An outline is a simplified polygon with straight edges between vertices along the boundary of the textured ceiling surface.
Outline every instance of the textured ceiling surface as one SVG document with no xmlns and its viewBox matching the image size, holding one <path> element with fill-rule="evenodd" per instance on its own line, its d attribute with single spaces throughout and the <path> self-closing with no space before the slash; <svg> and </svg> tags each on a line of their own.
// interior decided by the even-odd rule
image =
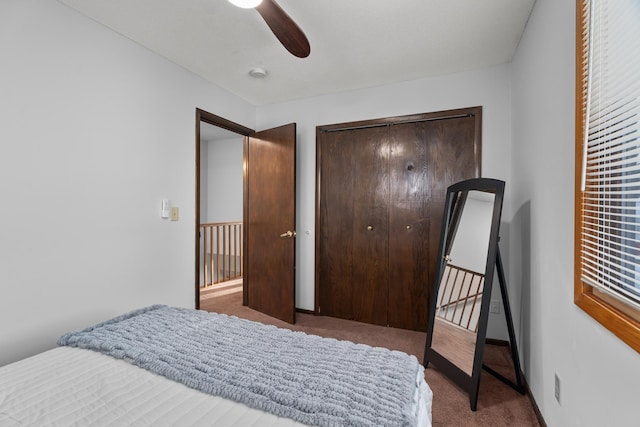
<svg viewBox="0 0 640 427">
<path fill-rule="evenodd" d="M 536 0 L 277 0 L 280 5 L 297 23 L 309 39 L 312 51 L 308 58 L 300 59 L 287 52 L 273 35 L 256 10 L 237 8 L 225 0 L 58 0 L 98 22 L 235 94 L 255 105 L 264 105 L 290 100 L 469 70 L 510 62 Z M 268 70 L 266 78 L 255 79 L 247 73 L 256 66 Z"/>
</svg>

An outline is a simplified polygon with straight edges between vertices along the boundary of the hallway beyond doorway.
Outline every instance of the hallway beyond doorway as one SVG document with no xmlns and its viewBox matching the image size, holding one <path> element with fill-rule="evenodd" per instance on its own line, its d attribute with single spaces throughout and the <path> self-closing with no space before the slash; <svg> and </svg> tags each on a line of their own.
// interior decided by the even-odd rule
<svg viewBox="0 0 640 427">
<path fill-rule="evenodd" d="M 237 293 L 242 293 L 242 289 L 243 282 L 242 278 L 228 281 L 222 283 L 200 288 L 200 309 L 206 311 L 214 311 L 212 308 L 215 299 L 219 297 Z"/>
</svg>

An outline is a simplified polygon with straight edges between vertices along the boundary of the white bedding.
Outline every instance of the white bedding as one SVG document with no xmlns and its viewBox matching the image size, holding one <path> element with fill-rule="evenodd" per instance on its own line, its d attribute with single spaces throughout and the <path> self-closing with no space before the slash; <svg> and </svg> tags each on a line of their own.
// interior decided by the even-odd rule
<svg viewBox="0 0 640 427">
<path fill-rule="evenodd" d="M 60 347 L 0 368 L 0 427 L 17 426 L 171 426 L 301 426 L 298 422 L 260 411 L 230 400 L 205 394 L 117 359 L 91 351 L 68 347 Z M 419 386 L 415 401 L 420 426 L 430 426 L 432 393 L 422 377 L 417 379 Z"/>
</svg>

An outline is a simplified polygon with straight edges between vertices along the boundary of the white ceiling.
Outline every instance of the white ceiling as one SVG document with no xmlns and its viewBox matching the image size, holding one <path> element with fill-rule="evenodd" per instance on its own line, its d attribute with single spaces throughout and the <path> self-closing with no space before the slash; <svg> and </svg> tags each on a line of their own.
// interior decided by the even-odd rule
<svg viewBox="0 0 640 427">
<path fill-rule="evenodd" d="M 276 0 L 297 23 L 309 39 L 311 50 L 309 57 L 302 59 L 293 56 L 284 49 L 255 10 L 238 8 L 223 0 L 59 0 L 71 7 L 255 105 L 262 105 L 438 75 L 447 74 L 510 62 L 536 0 Z M 247 72 L 254 67 L 263 67 L 269 72 L 265 79 L 253 79 Z"/>
</svg>

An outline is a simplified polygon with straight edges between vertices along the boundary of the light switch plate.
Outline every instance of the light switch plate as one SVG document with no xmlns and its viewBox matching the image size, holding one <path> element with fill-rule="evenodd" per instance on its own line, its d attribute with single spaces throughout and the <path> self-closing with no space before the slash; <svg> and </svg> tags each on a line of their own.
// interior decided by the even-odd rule
<svg viewBox="0 0 640 427">
<path fill-rule="evenodd" d="M 177 207 L 171 207 L 171 215 L 170 217 L 171 221 L 178 221 L 179 219 L 179 208 Z"/>
</svg>

